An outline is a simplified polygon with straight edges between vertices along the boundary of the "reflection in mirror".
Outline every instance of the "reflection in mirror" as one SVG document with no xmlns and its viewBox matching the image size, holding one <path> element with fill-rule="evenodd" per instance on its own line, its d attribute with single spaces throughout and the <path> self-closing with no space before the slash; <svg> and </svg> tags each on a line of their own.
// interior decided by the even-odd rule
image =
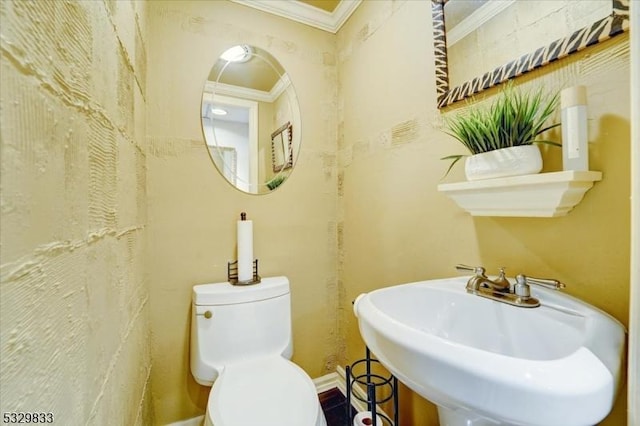
<svg viewBox="0 0 640 426">
<path fill-rule="evenodd" d="M 299 130 L 300 114 L 296 94 L 287 74 L 280 63 L 270 54 L 261 48 L 245 45 L 238 45 L 224 51 L 211 70 L 203 93 L 201 111 L 203 133 L 210 156 L 219 173 L 237 189 L 250 194 L 261 194 L 270 192 L 284 182 L 289 175 L 299 152 L 300 132 L 289 132 L 291 140 L 282 155 L 288 154 L 289 161 L 276 171 L 273 165 L 274 152 L 271 135 L 277 132 L 287 122 L 292 129 L 294 123 Z"/>
<path fill-rule="evenodd" d="M 235 148 L 227 147 L 219 147 L 216 149 L 210 149 L 209 151 L 218 170 L 222 170 L 224 176 L 232 185 L 236 185 L 237 167 L 237 152 Z"/>
<path fill-rule="evenodd" d="M 271 134 L 271 137 L 273 172 L 276 173 L 288 168 L 292 167 L 293 161 L 293 155 L 291 143 L 293 134 L 292 133 L 293 129 L 291 124 L 288 122 Z"/>
<path fill-rule="evenodd" d="M 491 1 L 485 0 L 449 0 L 444 6 L 445 29 L 447 36 L 447 57 L 449 68 L 449 82 L 451 86 L 458 86 L 489 70 L 494 69 L 513 59 L 534 51 L 539 47 L 548 44 L 590 24 L 598 19 L 611 14 L 612 10 L 611 0 L 592 0 L 586 1 L 564 0 Z M 486 51 L 492 52 L 487 56 Z"/>
<path fill-rule="evenodd" d="M 442 107 L 465 98 L 474 94 L 619 34 L 628 29 L 629 0 L 529 0 L 525 1 L 509 0 L 432 0 L 438 107 Z"/>
</svg>

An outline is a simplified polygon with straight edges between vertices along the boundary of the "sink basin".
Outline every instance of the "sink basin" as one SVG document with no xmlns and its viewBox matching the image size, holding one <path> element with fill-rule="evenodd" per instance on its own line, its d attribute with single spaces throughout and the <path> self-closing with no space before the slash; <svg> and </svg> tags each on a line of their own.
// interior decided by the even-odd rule
<svg viewBox="0 0 640 426">
<path fill-rule="evenodd" d="M 441 425 L 528 425 L 551 426 L 594 425 L 604 418 L 612 408 L 619 385 L 625 338 L 624 327 L 609 315 L 588 304 L 558 291 L 534 287 L 530 291 L 542 304 L 536 308 L 517 307 L 467 293 L 465 287 L 468 277 L 424 281 L 384 288 L 358 296 L 354 305 L 361 335 L 367 345 L 385 367 L 414 392 L 438 405 Z"/>
</svg>

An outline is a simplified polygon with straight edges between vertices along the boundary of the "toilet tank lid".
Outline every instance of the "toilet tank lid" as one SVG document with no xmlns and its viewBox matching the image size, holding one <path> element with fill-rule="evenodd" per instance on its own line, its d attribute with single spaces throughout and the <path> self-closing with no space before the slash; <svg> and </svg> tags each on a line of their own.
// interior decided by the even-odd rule
<svg viewBox="0 0 640 426">
<path fill-rule="evenodd" d="M 253 302 L 267 299 L 284 295 L 289 293 L 289 281 L 287 277 L 283 276 L 275 277 L 263 278 L 259 284 L 244 286 L 232 285 L 226 282 L 196 285 L 193 288 L 192 300 L 195 305 L 223 305 Z"/>
</svg>

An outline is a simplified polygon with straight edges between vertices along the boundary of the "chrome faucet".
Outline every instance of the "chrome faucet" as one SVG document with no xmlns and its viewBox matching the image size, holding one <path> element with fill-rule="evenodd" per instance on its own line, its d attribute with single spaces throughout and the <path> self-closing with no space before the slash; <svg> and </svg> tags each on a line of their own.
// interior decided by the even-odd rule
<svg viewBox="0 0 640 426">
<path fill-rule="evenodd" d="M 539 300 L 530 296 L 530 284 L 539 285 L 548 288 L 558 290 L 566 286 L 557 280 L 553 279 L 532 278 L 521 274 L 516 276 L 516 282 L 513 286 L 506 277 L 504 268 L 500 268 L 500 272 L 497 278 L 492 280 L 486 276 L 484 267 L 472 267 L 460 264 L 455 266 L 458 271 L 473 272 L 474 274 L 468 281 L 466 287 L 467 292 L 487 298 L 512 305 L 522 307 L 535 307 L 540 306 Z"/>
</svg>

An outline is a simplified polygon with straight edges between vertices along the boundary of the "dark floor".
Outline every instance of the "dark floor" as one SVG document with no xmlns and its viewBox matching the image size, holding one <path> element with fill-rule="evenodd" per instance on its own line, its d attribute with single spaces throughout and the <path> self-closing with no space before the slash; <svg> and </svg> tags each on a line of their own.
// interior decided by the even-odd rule
<svg viewBox="0 0 640 426">
<path fill-rule="evenodd" d="M 352 425 L 356 410 L 352 408 L 351 418 L 347 420 L 346 405 L 346 398 L 339 389 L 333 388 L 318 395 L 327 422 L 327 426 L 350 426 Z"/>
</svg>

